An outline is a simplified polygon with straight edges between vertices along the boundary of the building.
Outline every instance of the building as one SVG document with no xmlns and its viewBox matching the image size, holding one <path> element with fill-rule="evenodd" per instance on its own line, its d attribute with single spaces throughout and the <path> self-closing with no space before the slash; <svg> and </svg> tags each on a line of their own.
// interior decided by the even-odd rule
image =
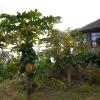
<svg viewBox="0 0 100 100">
<path fill-rule="evenodd" d="M 97 48 L 100 47 L 100 19 L 97 20 L 81 28 L 80 29 L 81 32 L 86 33 L 87 33 L 87 39 L 86 39 L 88 44 L 93 48 Z"/>
</svg>

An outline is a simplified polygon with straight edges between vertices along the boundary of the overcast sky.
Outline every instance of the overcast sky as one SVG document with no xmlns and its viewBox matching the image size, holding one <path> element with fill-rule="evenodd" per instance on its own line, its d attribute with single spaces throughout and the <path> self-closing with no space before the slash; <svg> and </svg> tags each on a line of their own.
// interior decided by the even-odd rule
<svg viewBox="0 0 100 100">
<path fill-rule="evenodd" d="M 62 18 L 62 24 L 57 26 L 59 27 L 59 28 L 63 30 L 68 28 L 69 27 L 74 28 L 78 28 L 83 26 L 91 22 L 100 18 L 100 0 L 0 0 L 0 13 L 4 13 L 7 12 L 5 13 L 15 14 L 16 12 L 20 12 L 32 10 L 37 9 L 42 13 L 44 14 L 42 15 L 48 15 L 61 16 Z"/>
</svg>

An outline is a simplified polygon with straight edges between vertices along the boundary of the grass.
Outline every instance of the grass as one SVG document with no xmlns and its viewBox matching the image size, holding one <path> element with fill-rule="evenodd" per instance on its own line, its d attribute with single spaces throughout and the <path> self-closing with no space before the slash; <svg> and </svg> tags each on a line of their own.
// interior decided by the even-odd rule
<svg viewBox="0 0 100 100">
<path fill-rule="evenodd" d="M 69 87 L 61 86 L 55 83 L 55 85 L 52 84 L 52 81 L 51 84 L 43 86 L 44 87 L 35 90 L 32 95 L 32 100 L 100 100 L 100 86 L 98 85 L 91 85 L 87 83 L 76 84 L 71 86 L 72 87 Z M 19 80 L 21 79 L 16 79 L 14 80 L 7 80 L 3 83 L 0 84 L 0 100 L 24 100 L 24 92 L 22 90 L 22 86 L 23 86 L 21 81 Z"/>
</svg>

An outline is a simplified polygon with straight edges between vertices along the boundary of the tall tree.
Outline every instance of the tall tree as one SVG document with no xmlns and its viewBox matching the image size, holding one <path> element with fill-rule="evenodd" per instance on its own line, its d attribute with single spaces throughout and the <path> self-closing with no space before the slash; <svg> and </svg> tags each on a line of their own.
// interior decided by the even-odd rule
<svg viewBox="0 0 100 100">
<path fill-rule="evenodd" d="M 47 35 L 53 30 L 53 26 L 60 21 L 60 17 L 47 16 L 43 16 L 41 13 L 36 10 L 34 11 L 32 11 L 20 13 L 18 11 L 17 15 L 1 14 L 0 17 L 0 28 L 1 28 L 0 32 L 2 36 L 3 39 L 0 39 L 1 44 L 10 44 L 14 45 L 14 49 L 18 51 L 18 50 L 23 53 L 22 54 L 19 65 L 20 67 L 20 71 L 22 74 L 23 72 L 25 76 L 26 92 L 26 100 L 31 100 L 31 89 L 30 89 L 32 86 L 31 81 L 31 77 L 34 73 L 34 66 L 36 58 L 36 54 L 33 48 L 33 44 L 37 43 L 39 39 L 39 35 L 42 35 L 47 34 Z"/>
<path fill-rule="evenodd" d="M 54 59 L 54 64 L 56 72 L 55 72 L 52 74 L 61 75 L 60 71 L 61 73 L 62 69 L 63 71 L 67 70 L 68 74 L 69 78 L 68 76 L 69 81 L 71 80 L 71 76 L 70 74 L 72 67 L 68 64 L 71 63 L 71 59 L 69 59 L 69 51 L 71 48 L 75 48 L 75 39 L 74 41 L 73 37 L 71 37 L 70 33 L 66 32 L 62 32 L 58 30 L 53 30 L 51 34 L 48 34 L 50 35 L 46 38 L 45 38 L 41 40 L 47 44 L 47 48 L 48 47 L 50 48 L 46 49 L 46 54 L 49 62 L 50 60 L 50 58 L 53 57 Z"/>
</svg>

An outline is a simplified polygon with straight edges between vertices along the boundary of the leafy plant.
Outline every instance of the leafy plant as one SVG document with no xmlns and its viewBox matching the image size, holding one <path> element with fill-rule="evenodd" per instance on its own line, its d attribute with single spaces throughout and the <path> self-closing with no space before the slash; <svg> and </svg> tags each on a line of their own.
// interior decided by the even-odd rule
<svg viewBox="0 0 100 100">
<path fill-rule="evenodd" d="M 90 78 L 89 80 L 91 84 L 92 83 L 93 85 L 93 83 L 96 84 L 100 84 L 100 76 L 99 78 L 100 74 L 100 68 L 94 68 L 94 70 L 92 70 L 89 72 Z"/>
</svg>

